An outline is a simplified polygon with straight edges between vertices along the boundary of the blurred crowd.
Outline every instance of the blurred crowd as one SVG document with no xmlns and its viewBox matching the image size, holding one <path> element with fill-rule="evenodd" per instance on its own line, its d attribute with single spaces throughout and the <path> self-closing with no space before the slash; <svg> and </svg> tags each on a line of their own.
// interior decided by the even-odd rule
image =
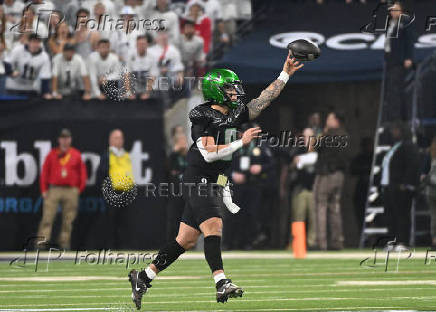
<svg viewBox="0 0 436 312">
<path fill-rule="evenodd" d="M 160 80 L 165 79 L 176 87 L 182 84 L 184 77 L 197 77 L 202 76 L 208 61 L 212 60 L 215 52 L 230 46 L 236 37 L 237 23 L 251 18 L 251 0 L 191 0 L 187 1 L 155 0 L 73 0 L 68 2 L 56 0 L 33 0 L 24 2 L 20 0 L 5 0 L 0 7 L 0 95 L 40 95 L 47 99 L 71 96 L 88 100 L 92 98 L 104 99 L 108 97 L 120 97 L 119 90 L 123 89 L 122 97 L 146 99 L 158 92 Z"/>
</svg>

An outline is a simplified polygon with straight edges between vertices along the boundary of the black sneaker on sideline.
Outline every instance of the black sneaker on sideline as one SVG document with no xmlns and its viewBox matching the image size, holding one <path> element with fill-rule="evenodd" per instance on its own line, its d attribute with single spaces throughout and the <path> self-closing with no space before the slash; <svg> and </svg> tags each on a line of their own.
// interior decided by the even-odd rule
<svg viewBox="0 0 436 312">
<path fill-rule="evenodd" d="M 216 291 L 216 296 L 217 302 L 221 302 L 223 303 L 227 302 L 228 298 L 242 297 L 243 292 L 244 292 L 242 288 L 232 283 L 233 282 L 229 279 L 221 279 L 216 285 L 217 293 Z"/>
</svg>

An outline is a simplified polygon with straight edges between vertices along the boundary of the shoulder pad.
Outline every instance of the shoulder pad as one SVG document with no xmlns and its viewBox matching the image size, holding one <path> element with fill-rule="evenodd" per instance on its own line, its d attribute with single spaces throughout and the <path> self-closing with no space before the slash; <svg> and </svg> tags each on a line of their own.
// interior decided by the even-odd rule
<svg viewBox="0 0 436 312">
<path fill-rule="evenodd" d="M 211 109 L 208 106 L 201 104 L 192 109 L 189 113 L 189 118 L 193 124 L 194 123 L 202 122 L 209 119 L 210 114 L 209 110 Z"/>
</svg>

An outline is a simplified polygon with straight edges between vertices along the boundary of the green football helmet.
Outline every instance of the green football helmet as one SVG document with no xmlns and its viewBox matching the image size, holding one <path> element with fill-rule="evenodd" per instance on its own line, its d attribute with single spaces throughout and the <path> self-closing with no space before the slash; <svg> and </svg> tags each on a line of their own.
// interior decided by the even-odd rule
<svg viewBox="0 0 436 312">
<path fill-rule="evenodd" d="M 226 105 L 232 109 L 237 107 L 241 102 L 240 97 L 245 95 L 241 82 L 238 76 L 233 71 L 226 69 L 214 69 L 206 74 L 203 79 L 202 87 L 204 99 L 215 103 L 221 105 Z M 237 97 L 238 97 L 237 101 L 232 101 L 230 97 L 227 95 L 226 91 L 236 91 Z"/>
</svg>

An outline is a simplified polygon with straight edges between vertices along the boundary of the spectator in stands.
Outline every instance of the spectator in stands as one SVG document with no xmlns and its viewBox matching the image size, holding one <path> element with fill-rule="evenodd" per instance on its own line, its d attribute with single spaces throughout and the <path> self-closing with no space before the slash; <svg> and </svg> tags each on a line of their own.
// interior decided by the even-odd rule
<svg viewBox="0 0 436 312">
<path fill-rule="evenodd" d="M 100 36 L 99 32 L 95 31 L 91 31 L 85 24 L 89 19 L 89 14 L 90 14 L 88 10 L 81 8 L 77 13 L 77 20 L 74 26 L 74 42 L 76 46 L 76 51 L 83 59 L 87 59 L 91 53 L 97 49 L 98 41 L 100 40 Z"/>
<path fill-rule="evenodd" d="M 92 13 L 91 15 L 94 19 L 98 21 L 103 19 L 105 15 L 106 11 L 106 9 L 103 3 L 101 2 L 97 2 L 92 9 Z"/>
<path fill-rule="evenodd" d="M 391 149 L 385 154 L 382 164 L 381 184 L 383 188 L 383 196 L 385 212 L 389 226 L 389 233 L 395 237 L 397 245 L 404 244 L 408 245 L 410 237 L 410 221 L 412 200 L 419 182 L 420 172 L 418 148 L 412 141 L 409 128 L 403 122 L 396 122 L 391 126 L 390 130 L 394 143 Z"/>
<path fill-rule="evenodd" d="M 41 38 L 48 38 L 48 29 L 45 23 L 41 23 L 38 17 L 35 13 L 35 6 L 31 5 L 27 5 L 23 10 L 21 19 L 18 23 L 14 24 L 11 30 L 15 35 L 14 41 L 18 40 L 21 34 L 30 33 L 35 33 Z"/>
<path fill-rule="evenodd" d="M 385 65 L 386 69 L 385 86 L 385 99 L 383 117 L 383 121 L 405 120 L 408 119 L 408 109 L 405 102 L 405 79 L 407 71 L 412 68 L 413 62 L 413 55 L 415 38 L 414 29 L 414 24 L 411 20 L 411 16 L 405 14 L 403 2 L 395 1 L 389 10 L 391 16 L 387 31 L 385 43 Z"/>
<path fill-rule="evenodd" d="M 131 157 L 129 153 L 124 148 L 124 135 L 121 129 L 113 129 L 109 135 L 109 146 L 107 150 L 101 154 L 99 166 L 97 170 L 97 186 L 100 188 L 105 178 L 110 177 L 114 190 L 120 192 L 124 191 L 134 184 L 134 180 Z M 107 212 L 107 227 L 108 231 L 106 235 L 106 248 L 120 248 L 120 223 L 126 210 L 115 207 L 108 207 Z"/>
<path fill-rule="evenodd" d="M 6 13 L 5 5 L 0 5 L 0 24 L 1 22 L 0 29 L 1 32 L 0 37 L 1 35 L 0 40 L 3 44 L 3 48 L 8 52 L 12 49 L 13 46 L 14 36 L 13 32 L 11 31 L 10 30 L 16 22 L 14 22 L 15 18 L 12 17 Z"/>
<path fill-rule="evenodd" d="M 341 199 L 345 171 L 348 165 L 347 151 L 339 145 L 335 138 L 346 137 L 346 132 L 343 128 L 343 118 L 338 112 L 330 112 L 327 117 L 325 129 L 314 150 L 318 151 L 318 158 L 315 169 L 316 175 L 314 183 L 314 196 L 316 213 L 317 243 L 319 250 L 325 250 L 329 249 L 338 250 L 343 249 L 343 243 L 344 239 L 342 230 Z M 328 229 L 330 233 L 330 239 L 328 242 Z"/>
<path fill-rule="evenodd" d="M 94 9 L 97 3 L 102 3 L 104 6 L 105 10 L 105 14 L 109 14 L 107 15 L 115 20 L 118 16 L 118 13 L 115 8 L 115 6 L 113 2 L 109 0 L 85 0 L 81 2 L 81 7 L 87 10 L 92 13 L 94 12 Z M 95 15 L 91 15 L 92 18 L 95 18 Z"/>
<path fill-rule="evenodd" d="M 199 77 L 204 74 L 203 69 L 205 64 L 204 43 L 203 39 L 195 34 L 195 22 L 187 20 L 184 24 L 184 29 L 183 34 L 181 37 L 180 46 L 180 50 L 182 58 L 183 63 L 185 67 L 185 76 L 192 77 L 198 76 Z"/>
<path fill-rule="evenodd" d="M 0 95 L 5 95 L 5 89 L 6 73 L 4 64 L 5 54 L 5 45 L 0 40 Z"/>
<path fill-rule="evenodd" d="M 145 34 L 143 27 L 135 27 L 137 18 L 136 14 L 132 7 L 128 6 L 124 6 L 120 14 L 123 19 L 123 28 L 117 31 L 111 31 L 111 45 L 114 52 L 118 54 L 120 61 L 125 62 L 126 51 L 133 51 L 136 46 L 136 39 L 137 37 Z"/>
<path fill-rule="evenodd" d="M 430 212 L 431 220 L 431 227 L 432 247 L 435 248 L 436 246 L 436 134 L 432 140 L 430 148 L 430 152 L 428 156 L 428 164 L 426 164 L 428 168 L 425 173 L 425 176 L 423 176 L 423 180 L 425 187 L 425 191 L 426 197 Z"/>
<path fill-rule="evenodd" d="M 222 17 L 223 21 L 223 25 L 218 25 L 217 28 L 221 36 L 221 43 L 229 44 L 235 39 L 237 27 L 237 19 L 239 18 L 238 9 L 238 2 L 242 0 L 237 1 L 233 0 L 228 0 L 222 2 L 223 10 L 223 15 Z"/>
<path fill-rule="evenodd" d="M 75 98 L 81 98 L 88 101 L 91 97 L 91 85 L 85 62 L 80 55 L 76 54 L 74 45 L 67 43 L 65 45 L 62 53 L 56 55 L 53 59 L 52 84 L 52 93 L 54 98 L 61 99 L 65 96 L 71 96 Z"/>
<path fill-rule="evenodd" d="M 182 177 L 187 164 L 186 157 L 189 147 L 187 142 L 187 138 L 184 130 L 182 126 L 176 126 L 170 130 L 173 142 L 173 148 L 171 153 L 169 156 L 169 177 L 170 185 L 172 185 L 170 194 L 167 205 L 167 239 L 174 239 L 178 232 L 180 221 L 184 208 L 184 200 L 183 200 L 180 186 L 183 180 Z"/>
<path fill-rule="evenodd" d="M 57 29 L 56 29 L 59 23 L 60 25 L 62 17 L 61 14 L 61 12 L 54 11 L 56 12 L 52 12 L 48 21 L 48 37 L 50 38 L 55 35 Z M 68 30 L 69 32 L 69 29 Z"/>
<path fill-rule="evenodd" d="M 180 53 L 176 46 L 169 42 L 169 34 L 165 31 L 159 31 L 156 40 L 156 44 L 149 48 L 148 51 L 150 55 L 157 59 L 159 71 L 159 76 L 165 78 L 169 78 L 170 82 L 170 86 L 177 86 L 183 84 L 183 77 L 184 65 L 183 65 Z M 157 82 L 159 84 L 158 87 L 160 90 L 160 83 L 159 78 Z"/>
<path fill-rule="evenodd" d="M 322 134 L 323 130 L 321 124 L 321 118 L 319 113 L 317 112 L 315 112 L 311 114 L 308 119 L 308 127 L 309 127 L 313 130 L 315 138 Z"/>
<path fill-rule="evenodd" d="M 3 45 L 3 50 L 5 47 L 5 32 L 8 30 L 7 26 L 7 20 L 4 9 L 2 5 L 0 5 L 0 41 Z"/>
<path fill-rule="evenodd" d="M 297 148 L 297 152 L 292 160 L 291 167 L 297 174 L 292 197 L 291 228 L 292 230 L 292 222 L 306 222 L 307 242 L 308 248 L 316 248 L 316 216 L 312 189 L 315 177 L 315 166 L 317 158 L 317 152 L 308 152 L 309 145 L 313 143 L 314 138 L 314 131 L 310 128 L 303 129 L 304 146 L 300 145 Z"/>
<path fill-rule="evenodd" d="M 220 21 L 217 24 L 215 29 L 213 33 L 214 38 L 213 39 L 214 44 L 215 48 L 222 47 L 224 51 L 225 50 L 232 45 L 232 36 L 231 36 L 226 29 L 226 25 L 224 22 Z"/>
<path fill-rule="evenodd" d="M 211 20 L 213 29 L 215 24 L 222 20 L 223 14 L 223 10 L 222 3 L 221 3 L 217 0 L 203 0 L 205 13 Z"/>
<path fill-rule="evenodd" d="M 121 65 L 118 56 L 110 51 L 110 42 L 106 39 L 101 39 L 98 44 L 98 49 L 89 56 L 88 62 L 89 74 L 91 82 L 92 96 L 102 100 L 107 98 L 103 92 L 105 87 L 110 88 L 110 85 L 117 86 L 121 70 Z"/>
<path fill-rule="evenodd" d="M 71 146 L 72 141 L 71 132 L 67 129 L 63 129 L 60 134 L 58 140 L 59 146 L 51 150 L 44 161 L 40 179 L 40 184 L 42 196 L 44 200 L 42 218 L 39 225 L 38 236 L 44 238 L 48 243 L 51 238 L 52 226 L 56 216 L 58 205 L 62 204 L 62 223 L 59 240 L 59 247 L 66 249 L 70 249 L 70 241 L 73 222 L 77 214 L 78 208 L 79 195 L 84 189 L 86 185 L 87 177 L 86 167 L 82 160 L 80 151 Z"/>
<path fill-rule="evenodd" d="M 9 94 L 22 94 L 33 95 L 40 93 L 46 100 L 51 98 L 50 90 L 51 64 L 48 54 L 42 49 L 41 40 L 36 34 L 29 35 L 29 40 L 27 45 L 17 45 L 5 59 L 5 71 L 8 76 L 6 80 L 6 89 Z"/>
<path fill-rule="evenodd" d="M 137 15 L 144 19 L 150 19 L 151 15 L 154 13 L 156 5 L 156 0 L 128 0 L 124 1 L 122 0 L 118 0 L 118 4 L 120 10 L 122 6 L 127 5 L 132 7 L 135 11 Z"/>
<path fill-rule="evenodd" d="M 77 14 L 80 8 L 80 1 L 78 0 L 70 0 L 66 3 L 65 4 L 65 0 L 53 0 L 52 2 L 54 3 L 56 10 L 62 11 L 64 15 L 66 21 L 70 27 L 75 27 L 77 16 Z"/>
<path fill-rule="evenodd" d="M 212 31 L 212 24 L 211 20 L 208 16 L 204 14 L 205 10 L 203 1 L 199 0 L 192 0 L 187 4 L 186 8 L 186 12 L 187 12 L 185 17 L 187 20 L 191 20 L 195 22 L 195 29 L 199 36 L 203 38 L 204 44 L 204 50 L 205 54 L 209 53 L 211 47 Z"/>
<path fill-rule="evenodd" d="M 134 99 L 138 96 L 141 100 L 145 100 L 149 98 L 152 90 L 152 84 L 153 82 L 159 74 L 158 62 L 157 58 L 152 55 L 148 52 L 148 41 L 147 36 L 143 35 L 136 38 L 136 49 L 130 53 L 127 59 L 127 66 L 128 72 L 133 73 L 136 79 L 135 93 L 131 92 L 130 99 Z"/>
<path fill-rule="evenodd" d="M 65 44 L 73 44 L 74 42 L 73 36 L 69 29 L 69 27 L 67 23 L 66 22 L 62 22 L 56 25 L 54 34 L 49 38 L 48 43 L 49 50 L 51 55 L 54 56 L 57 54 L 62 53 Z"/>
<path fill-rule="evenodd" d="M 5 13 L 7 17 L 7 21 L 13 24 L 14 24 L 20 21 L 22 14 L 23 16 L 23 11 L 25 6 L 23 2 L 22 1 L 12 0 L 4 0 L 3 6 L 4 6 Z"/>
<path fill-rule="evenodd" d="M 51 13 L 53 12 L 55 8 L 53 3 L 49 0 L 30 0 L 27 4 L 28 7 L 33 7 L 35 8 L 34 12 L 38 19 L 48 22 L 50 18 Z"/>
<path fill-rule="evenodd" d="M 150 19 L 153 20 L 162 20 L 164 28 L 168 33 L 169 38 L 169 42 L 173 44 L 177 44 L 179 42 L 180 32 L 179 18 L 176 13 L 170 10 L 168 0 L 156 0 L 156 6 L 151 14 Z M 152 35 L 155 35 L 155 32 L 153 32 Z"/>
</svg>

